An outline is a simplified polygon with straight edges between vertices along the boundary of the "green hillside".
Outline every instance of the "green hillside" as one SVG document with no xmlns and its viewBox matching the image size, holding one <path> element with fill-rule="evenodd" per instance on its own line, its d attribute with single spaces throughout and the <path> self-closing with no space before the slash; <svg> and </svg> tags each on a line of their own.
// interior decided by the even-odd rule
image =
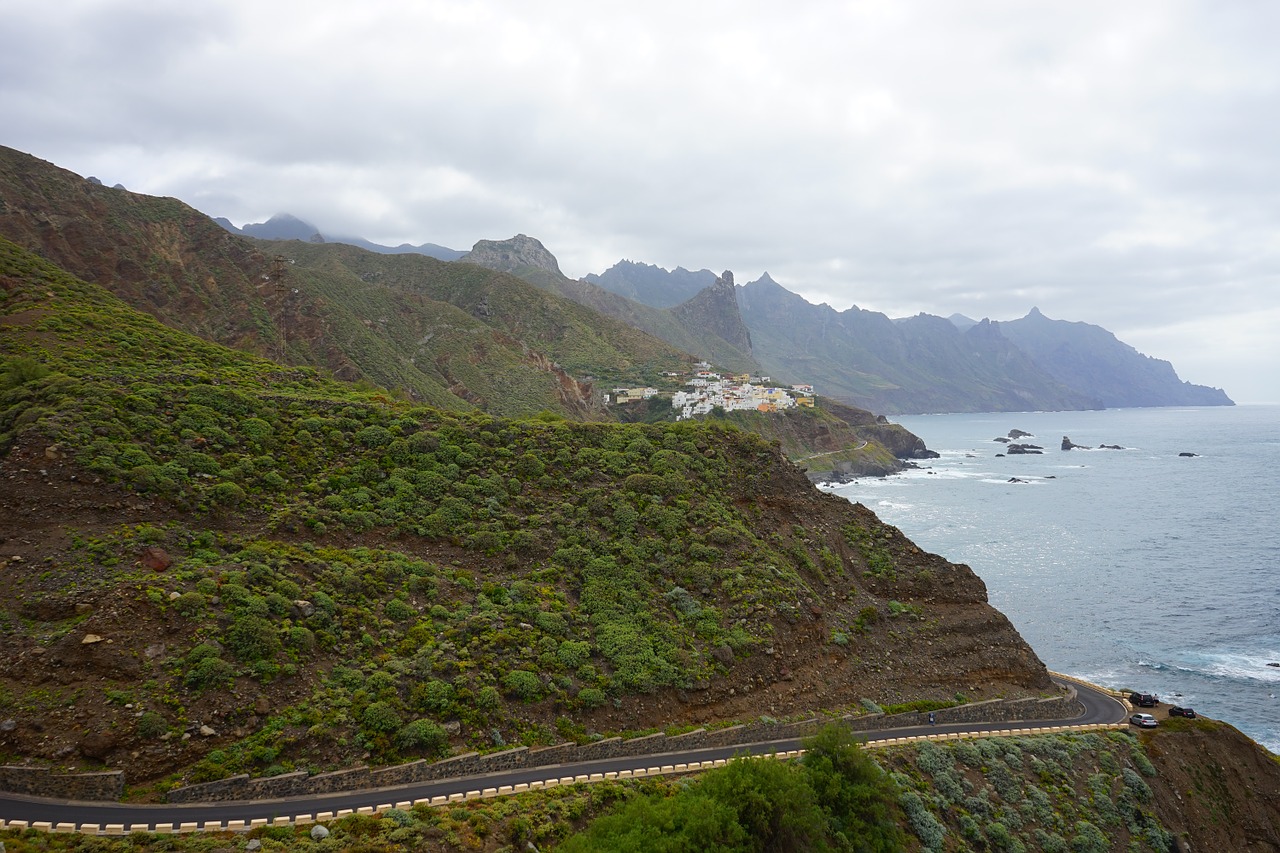
<svg viewBox="0 0 1280 853">
<path fill-rule="evenodd" d="M 0 579 L 0 631 L 12 653 L 0 666 L 0 697 L 17 723 L 2 761 L 48 761 L 68 750 L 91 768 L 129 756 L 130 783 L 334 767 L 576 738 L 765 713 L 797 714 L 874 700 L 947 699 L 982 676 L 982 692 L 1024 695 L 1050 689 L 1044 670 L 968 569 L 921 552 L 866 510 L 814 490 L 771 442 L 720 424 L 623 425 L 573 422 L 549 416 L 519 421 L 429 408 L 209 343 L 172 329 L 11 243 L 0 239 L 0 433 L 9 477 L 0 488 L 0 538 L 21 542 Z M 169 750 L 155 740 L 216 719 L 216 734 Z M 977 639 L 925 657 L 920 650 L 956 631 Z M 155 569 L 147 548 L 161 548 L 172 562 Z"/>
<path fill-rule="evenodd" d="M 424 404 L 456 410 L 478 408 L 504 415 L 527 415 L 546 410 L 585 420 L 605 417 L 593 380 L 634 384 L 689 360 L 689 356 L 639 331 L 548 294 L 512 276 L 415 255 L 381 255 L 342 245 L 256 241 L 232 235 L 202 214 L 174 199 L 156 198 L 101 186 L 25 154 L 0 146 L 0 234 L 172 326 L 210 340 L 291 364 L 316 367 L 344 380 L 365 380 Z"/>
</svg>

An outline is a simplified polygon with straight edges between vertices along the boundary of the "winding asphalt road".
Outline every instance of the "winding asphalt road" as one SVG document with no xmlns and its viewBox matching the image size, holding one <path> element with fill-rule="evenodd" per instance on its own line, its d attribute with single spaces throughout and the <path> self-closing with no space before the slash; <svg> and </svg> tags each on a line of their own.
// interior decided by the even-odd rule
<svg viewBox="0 0 1280 853">
<path fill-rule="evenodd" d="M 0 792 L 0 821 L 48 822 L 52 824 L 143 825 L 197 823 L 261 819 L 328 812 L 402 802 L 565 777 L 610 773 L 664 765 L 689 764 L 730 758 L 743 754 L 767 754 L 801 749 L 801 738 L 651 755 L 627 757 L 561 765 L 551 765 L 483 775 L 408 784 L 392 788 L 370 789 L 316 796 L 269 800 L 196 804 L 129 804 L 56 800 Z M 975 734 L 1033 725 L 1042 727 L 1116 723 L 1125 721 L 1130 711 L 1119 699 L 1086 684 L 1071 680 L 1085 711 L 1079 716 L 1066 720 L 941 724 L 857 733 L 859 740 L 878 740 L 947 733 Z"/>
</svg>

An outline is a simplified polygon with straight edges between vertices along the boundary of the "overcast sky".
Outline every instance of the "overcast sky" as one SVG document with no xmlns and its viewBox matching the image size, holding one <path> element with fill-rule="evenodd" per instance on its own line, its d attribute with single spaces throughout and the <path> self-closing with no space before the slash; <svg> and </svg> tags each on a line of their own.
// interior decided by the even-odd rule
<svg viewBox="0 0 1280 853">
<path fill-rule="evenodd" d="M 434 242 L 459 249 L 522 232 L 541 239 L 571 277 L 602 271 L 623 258 L 670 267 L 731 269 L 740 284 L 765 273 L 812 301 L 906 316 L 920 312 L 1012 319 L 1037 306 L 1050 317 L 1101 324 L 1144 353 L 1170 360 L 1185 380 L 1222 387 L 1238 402 L 1280 401 L 1280 4 L 1273 2 L 898 0 L 858 2 L 643 2 L 390 2 L 7 0 L 0 31 L 0 143 L 134 191 L 173 196 L 241 226 L 286 210 L 331 234 L 359 235 L 386 244 Z"/>
</svg>

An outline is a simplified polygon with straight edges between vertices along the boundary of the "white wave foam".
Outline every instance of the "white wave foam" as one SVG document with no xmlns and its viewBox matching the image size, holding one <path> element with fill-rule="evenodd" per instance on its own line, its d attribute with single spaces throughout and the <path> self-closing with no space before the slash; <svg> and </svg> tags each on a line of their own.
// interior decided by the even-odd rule
<svg viewBox="0 0 1280 853">
<path fill-rule="evenodd" d="M 1280 655 L 1257 655 L 1242 653 L 1223 652 L 1206 654 L 1204 671 L 1215 676 L 1241 680 L 1249 680 L 1271 684 L 1280 683 L 1280 668 L 1268 666 L 1270 662 L 1279 662 Z"/>
<path fill-rule="evenodd" d="M 965 471 L 952 468 L 936 467 L 934 468 L 909 470 L 899 475 L 902 479 L 910 480 L 927 479 L 970 479 L 985 476 L 990 476 L 992 472 L 976 471 Z"/>
<path fill-rule="evenodd" d="M 1222 651 L 1202 653 L 1194 656 L 1195 660 L 1184 663 L 1166 663 L 1155 661 L 1137 660 L 1137 666 L 1156 671 L 1171 671 L 1194 675 L 1271 684 L 1280 683 L 1280 667 L 1267 666 L 1272 662 L 1279 662 L 1280 654 L 1266 655 Z"/>
</svg>

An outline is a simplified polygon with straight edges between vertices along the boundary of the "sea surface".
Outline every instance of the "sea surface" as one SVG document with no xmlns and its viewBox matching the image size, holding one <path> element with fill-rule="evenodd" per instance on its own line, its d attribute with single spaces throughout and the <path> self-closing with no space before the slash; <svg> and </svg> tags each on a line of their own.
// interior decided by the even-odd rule
<svg viewBox="0 0 1280 853">
<path fill-rule="evenodd" d="M 990 602 L 1007 615 L 1049 668 L 1111 687 L 1137 689 L 1231 723 L 1274 752 L 1280 751 L 1280 667 L 1280 624 L 1280 405 L 1242 405 L 1234 407 L 1121 409 L 1092 412 L 968 414 L 895 417 L 942 456 L 904 474 L 823 488 L 867 506 L 922 547 L 972 567 L 987 585 Z M 993 440 L 1014 428 L 1034 435 L 1017 441 L 1043 446 L 1043 455 L 995 456 L 1006 448 Z M 1062 437 L 1094 449 L 1061 451 Z M 1123 446 L 1123 450 L 1096 449 L 1102 444 Z"/>
</svg>

